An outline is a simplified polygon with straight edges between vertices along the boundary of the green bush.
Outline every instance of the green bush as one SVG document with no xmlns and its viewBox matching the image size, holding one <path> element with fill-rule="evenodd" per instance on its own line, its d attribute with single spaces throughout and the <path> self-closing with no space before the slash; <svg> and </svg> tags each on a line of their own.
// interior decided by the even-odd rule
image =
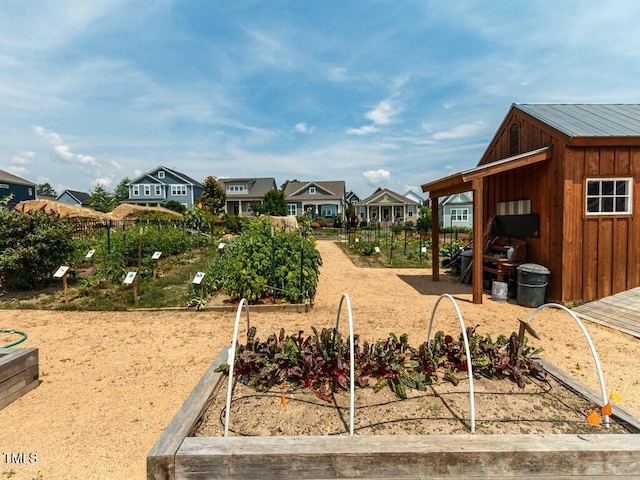
<svg viewBox="0 0 640 480">
<path fill-rule="evenodd" d="M 12 213 L 0 207 L 0 285 L 7 290 L 27 290 L 41 288 L 47 285 L 56 269 L 69 261 L 73 251 L 72 236 L 74 229 L 72 224 L 56 216 L 50 215 L 42 211 L 37 211 L 30 213 L 18 212 Z"/>
<path fill-rule="evenodd" d="M 273 296 L 281 298 L 288 302 L 301 302 L 306 298 L 313 299 L 316 292 L 321 258 L 311 240 L 303 238 L 300 232 L 290 232 L 272 231 L 271 223 L 266 218 L 252 218 L 245 226 L 241 234 L 227 243 L 219 256 L 208 266 L 203 284 L 200 289 L 203 295 L 207 295 L 216 290 L 222 289 L 233 298 L 245 298 L 250 302 Z"/>
</svg>

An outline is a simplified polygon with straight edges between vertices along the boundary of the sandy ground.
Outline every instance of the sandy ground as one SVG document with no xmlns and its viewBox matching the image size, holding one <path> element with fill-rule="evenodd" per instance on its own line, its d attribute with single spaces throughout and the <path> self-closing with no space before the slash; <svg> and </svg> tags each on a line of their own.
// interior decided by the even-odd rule
<svg viewBox="0 0 640 480">
<path fill-rule="evenodd" d="M 33 479 L 39 472 L 43 479 L 143 479 L 146 474 L 146 455 L 220 349 L 230 343 L 235 313 L 189 312 L 59 312 L 19 310 L 0 310 L 0 327 L 27 331 L 30 338 L 20 346 L 39 348 L 42 385 L 0 411 L 0 478 Z M 456 298 L 467 326 L 479 324 L 478 333 L 509 334 L 518 329 L 517 318 L 526 318 L 533 310 L 510 303 L 496 302 L 485 296 L 482 306 L 471 304 L 471 286 L 458 284 L 445 277 L 435 284 L 424 269 L 357 269 L 332 242 L 320 241 L 318 246 L 324 261 L 315 305 L 311 313 L 251 313 L 251 322 L 258 327 L 258 335 L 263 337 L 284 327 L 287 332 L 334 325 L 339 302 L 344 293 L 349 295 L 356 332 L 371 340 L 385 338 L 389 332 L 408 333 L 411 344 L 417 344 L 425 338 L 432 309 L 440 293 L 450 293 Z M 547 309 L 536 316 L 532 324 L 543 339 L 533 344 L 545 348 L 544 357 L 595 389 L 599 389 L 595 368 L 584 336 L 569 315 L 559 310 Z M 622 406 L 640 416 L 640 373 L 635 365 L 639 342 L 636 338 L 588 322 L 586 326 L 600 357 L 608 391 L 616 390 L 623 396 Z M 452 304 L 444 299 L 437 309 L 434 328 L 453 333 L 459 331 L 459 323 Z M 22 452 L 35 463 L 11 463 L 11 457 Z M 347 313 L 344 309 L 340 324 L 346 329 Z"/>
</svg>

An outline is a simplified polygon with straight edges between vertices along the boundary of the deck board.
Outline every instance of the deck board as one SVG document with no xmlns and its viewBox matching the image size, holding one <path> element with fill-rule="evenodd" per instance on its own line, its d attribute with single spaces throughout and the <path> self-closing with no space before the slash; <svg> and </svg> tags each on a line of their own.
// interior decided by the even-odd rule
<svg viewBox="0 0 640 480">
<path fill-rule="evenodd" d="M 633 289 L 623 292 L 575 307 L 573 310 L 578 316 L 588 321 L 596 323 L 627 333 L 640 339 L 640 286 Z"/>
</svg>

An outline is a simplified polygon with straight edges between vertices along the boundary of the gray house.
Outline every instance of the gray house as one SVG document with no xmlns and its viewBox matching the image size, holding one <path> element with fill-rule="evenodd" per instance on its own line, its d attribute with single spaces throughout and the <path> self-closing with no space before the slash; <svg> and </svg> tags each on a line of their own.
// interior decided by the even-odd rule
<svg viewBox="0 0 640 480">
<path fill-rule="evenodd" d="M 473 224 L 473 191 L 468 192 L 459 193 L 446 196 L 441 198 L 439 202 L 440 216 L 440 225 L 442 228 L 461 227 L 472 228 Z"/>
<path fill-rule="evenodd" d="M 128 184 L 129 190 L 129 198 L 123 202 L 145 206 L 162 206 L 168 201 L 173 200 L 182 204 L 187 208 L 194 205 L 203 192 L 203 187 L 201 183 L 180 172 L 159 165 L 158 167 L 137 177 Z"/>
<path fill-rule="evenodd" d="M 218 182 L 226 194 L 225 213 L 238 216 L 250 216 L 253 214 L 251 204 L 255 202 L 262 202 L 266 193 L 271 190 L 277 189 L 275 178 L 219 178 Z"/>
<path fill-rule="evenodd" d="M 36 184 L 12 174 L 3 170 L 0 170 L 0 199 L 10 196 L 12 196 L 8 203 L 9 208 L 13 208 L 18 202 L 29 200 L 36 200 Z"/>
<path fill-rule="evenodd" d="M 67 189 L 59 195 L 56 199 L 56 201 L 69 205 L 81 207 L 88 207 L 90 204 L 92 199 L 90 194 L 84 192 L 72 190 Z"/>
<path fill-rule="evenodd" d="M 344 181 L 324 181 L 306 182 L 292 181 L 287 183 L 284 193 L 286 203 L 289 215 L 299 216 L 307 212 L 311 214 L 312 218 L 316 218 L 320 216 L 326 218 L 337 218 L 344 219 L 346 202 L 346 189 Z"/>
<path fill-rule="evenodd" d="M 416 222 L 419 214 L 419 202 L 386 188 L 378 188 L 369 196 L 356 204 L 356 212 L 360 221 L 373 222 L 380 222 L 385 225 L 389 225 L 395 222 Z"/>
</svg>

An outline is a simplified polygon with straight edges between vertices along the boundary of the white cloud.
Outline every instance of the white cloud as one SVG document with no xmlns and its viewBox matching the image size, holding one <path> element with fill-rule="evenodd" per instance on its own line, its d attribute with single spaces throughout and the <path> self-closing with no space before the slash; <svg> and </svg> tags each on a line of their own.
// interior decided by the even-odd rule
<svg viewBox="0 0 640 480">
<path fill-rule="evenodd" d="M 346 130 L 346 133 L 352 135 L 367 135 L 371 133 L 377 132 L 379 130 L 373 125 L 366 125 L 359 128 L 351 128 Z"/>
<path fill-rule="evenodd" d="M 485 122 L 481 121 L 477 121 L 471 123 L 459 125 L 445 131 L 438 132 L 433 134 L 432 138 L 436 140 L 446 140 L 466 138 L 475 136 L 485 128 Z"/>
<path fill-rule="evenodd" d="M 314 127 L 309 127 L 305 122 L 302 122 L 298 123 L 294 126 L 293 131 L 299 133 L 305 133 L 309 134 L 313 133 L 315 129 Z"/>
<path fill-rule="evenodd" d="M 387 100 L 383 100 L 374 108 L 365 114 L 365 117 L 377 125 L 386 125 L 392 122 L 395 116 L 396 116 L 402 111 L 402 107 Z"/>
<path fill-rule="evenodd" d="M 32 163 L 36 156 L 35 152 L 31 151 L 25 151 L 19 153 L 12 158 L 11 163 L 14 165 L 28 165 Z"/>
<path fill-rule="evenodd" d="M 362 174 L 365 179 L 366 183 L 370 185 L 378 185 L 389 180 L 391 176 L 390 171 L 383 169 L 376 170 L 371 170 L 367 171 Z"/>
<path fill-rule="evenodd" d="M 113 178 L 109 177 L 100 177 L 92 180 L 91 183 L 92 185 L 96 186 L 99 184 L 105 187 L 107 187 L 113 182 Z"/>
</svg>

